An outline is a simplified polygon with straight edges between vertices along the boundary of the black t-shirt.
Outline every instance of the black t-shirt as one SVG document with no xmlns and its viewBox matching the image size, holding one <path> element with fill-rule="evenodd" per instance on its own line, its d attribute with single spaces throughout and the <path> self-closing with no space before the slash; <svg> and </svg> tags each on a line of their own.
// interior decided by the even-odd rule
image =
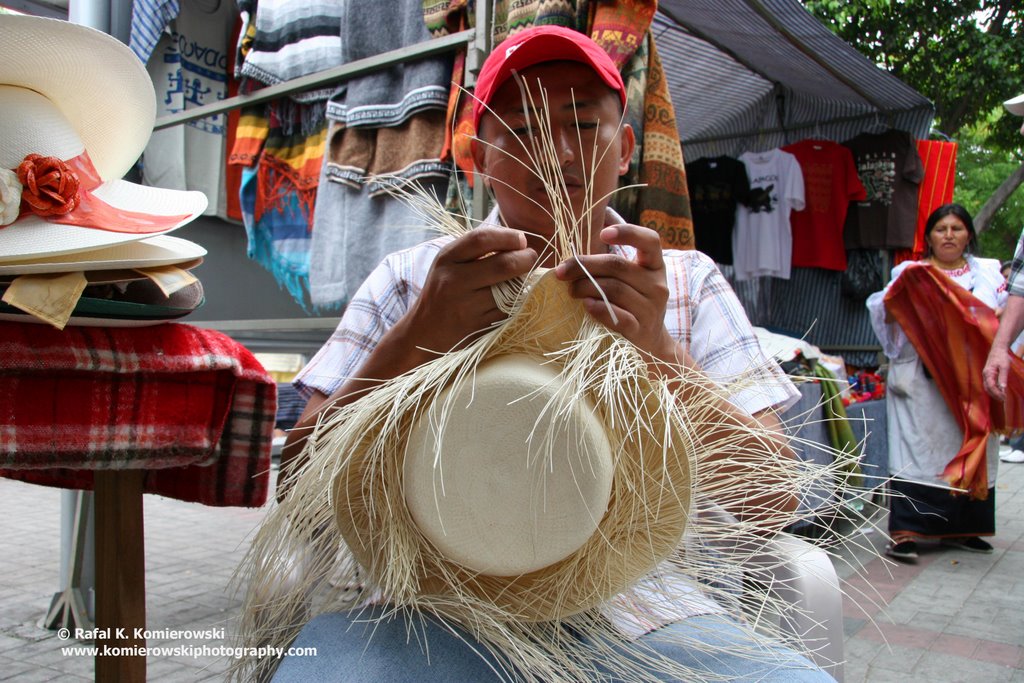
<svg viewBox="0 0 1024 683">
<path fill-rule="evenodd" d="M 852 152 L 859 177 L 866 190 L 867 200 L 851 202 L 843 231 L 846 249 L 860 248 L 881 249 L 913 248 L 917 222 L 918 194 L 919 185 L 924 177 L 924 167 L 914 141 L 907 132 L 892 129 L 879 134 L 863 133 L 844 143 Z"/>
<path fill-rule="evenodd" d="M 732 234 L 735 223 L 737 203 L 747 203 L 750 187 L 744 164 L 737 159 L 726 156 L 713 157 L 703 157 L 686 165 L 686 174 L 695 232 L 696 248 L 709 256 L 716 262 L 727 265 L 733 265 Z"/>
</svg>

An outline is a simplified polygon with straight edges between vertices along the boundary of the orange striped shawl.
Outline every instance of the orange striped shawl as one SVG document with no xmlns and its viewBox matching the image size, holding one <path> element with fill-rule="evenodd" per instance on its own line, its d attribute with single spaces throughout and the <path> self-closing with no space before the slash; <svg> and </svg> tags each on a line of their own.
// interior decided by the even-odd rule
<svg viewBox="0 0 1024 683">
<path fill-rule="evenodd" d="M 964 439 L 957 453 L 944 469 L 943 478 L 954 487 L 966 489 L 973 499 L 986 499 L 988 492 L 986 452 L 987 440 L 991 433 L 1024 428 L 1024 360 L 1012 356 L 1005 404 L 992 401 L 983 389 L 982 370 L 999 323 L 994 311 L 935 267 L 922 264 L 907 267 L 885 295 L 885 308 L 898 322 L 931 374 L 947 406 L 964 433 Z"/>
</svg>

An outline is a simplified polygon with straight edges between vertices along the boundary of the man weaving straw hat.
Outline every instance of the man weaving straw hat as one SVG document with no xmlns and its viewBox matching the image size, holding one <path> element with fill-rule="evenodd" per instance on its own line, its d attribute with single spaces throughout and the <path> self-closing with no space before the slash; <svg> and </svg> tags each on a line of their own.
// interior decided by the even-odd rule
<svg viewBox="0 0 1024 683">
<path fill-rule="evenodd" d="M 737 299 L 710 259 L 697 252 L 663 251 L 655 231 L 626 223 L 607 206 L 634 149 L 634 133 L 622 120 L 626 89 L 612 61 L 591 39 L 571 30 L 542 26 L 522 31 L 495 48 L 481 70 L 476 90 L 474 155 L 477 177 L 492 192 L 498 206 L 482 224 L 469 230 L 431 201 L 418 200 L 425 217 L 448 235 L 385 258 L 350 303 L 335 333 L 296 380 L 310 400 L 285 449 L 279 504 L 258 533 L 241 576 L 249 581 L 241 636 L 245 645 L 316 646 L 317 656 L 284 658 L 274 681 L 567 680 L 832 680 L 808 661 L 733 620 L 690 579 L 707 571 L 689 539 L 699 532 L 695 509 L 707 498 L 736 515 L 738 533 L 774 532 L 793 520 L 800 474 L 774 414 L 798 396 L 783 374 L 764 358 Z M 238 678 L 269 678 L 277 660 L 241 662 Z"/>
</svg>

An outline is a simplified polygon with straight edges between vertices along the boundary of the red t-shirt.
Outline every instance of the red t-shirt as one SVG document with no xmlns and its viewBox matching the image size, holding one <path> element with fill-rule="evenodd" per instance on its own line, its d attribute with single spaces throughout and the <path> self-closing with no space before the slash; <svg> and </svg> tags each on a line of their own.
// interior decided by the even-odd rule
<svg viewBox="0 0 1024 683">
<path fill-rule="evenodd" d="M 852 153 L 848 148 L 833 141 L 807 139 L 782 148 L 795 156 L 803 172 L 805 188 L 805 209 L 791 214 L 793 244 L 792 267 L 812 267 L 845 271 L 847 266 L 843 232 L 849 202 L 866 199 L 866 191 L 858 175 Z"/>
</svg>

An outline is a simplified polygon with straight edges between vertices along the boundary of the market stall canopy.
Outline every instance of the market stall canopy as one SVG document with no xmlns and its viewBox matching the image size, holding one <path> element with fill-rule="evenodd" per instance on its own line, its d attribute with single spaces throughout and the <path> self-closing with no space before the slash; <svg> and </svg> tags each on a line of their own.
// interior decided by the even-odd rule
<svg viewBox="0 0 1024 683">
<path fill-rule="evenodd" d="M 873 63 L 827 29 L 796 0 L 661 0 L 652 28 L 674 104 L 679 132 L 687 159 L 723 154 L 737 156 L 744 151 L 767 149 L 815 136 L 843 142 L 862 132 L 899 128 L 918 138 L 927 138 L 934 115 L 934 105 L 925 97 Z"/>
</svg>

